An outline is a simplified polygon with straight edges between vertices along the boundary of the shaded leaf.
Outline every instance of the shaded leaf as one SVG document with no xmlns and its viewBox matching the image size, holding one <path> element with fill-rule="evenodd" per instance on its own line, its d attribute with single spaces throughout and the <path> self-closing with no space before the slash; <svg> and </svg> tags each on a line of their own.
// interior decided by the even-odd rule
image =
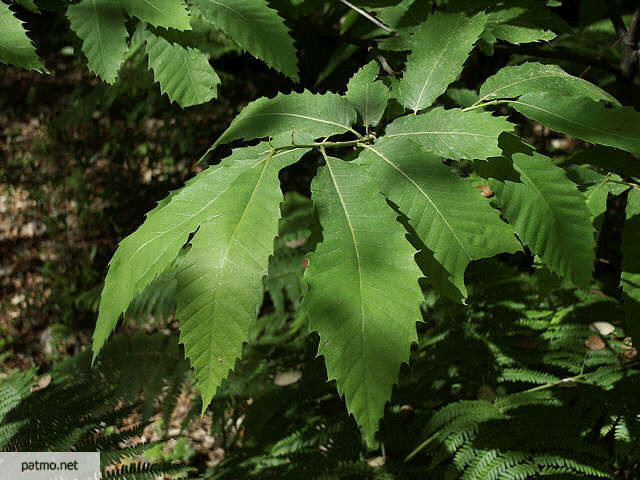
<svg viewBox="0 0 640 480">
<path fill-rule="evenodd" d="M 430 106 L 438 97 L 444 93 L 448 85 L 455 80 L 460 73 L 465 62 L 474 45 L 486 25 L 486 17 L 483 13 L 479 13 L 470 19 L 460 14 L 452 14 L 437 12 L 430 16 L 418 29 L 413 39 L 414 49 L 407 59 L 406 69 L 400 84 L 400 98 L 404 106 L 416 112 Z"/>
<path fill-rule="evenodd" d="M 253 55 L 294 80 L 298 80 L 298 71 L 295 47 L 283 20 L 274 9 L 270 8 L 266 0 L 196 0 L 195 2 L 206 19 L 218 28 L 222 30 L 243 48 Z"/>
<path fill-rule="evenodd" d="M 125 23 L 125 17 L 122 8 L 117 0 L 83 0 L 79 3 L 71 5 L 66 9 L 71 28 L 82 41 L 82 50 L 88 59 L 88 68 L 108 83 L 112 84 L 116 80 L 118 71 L 123 61 L 128 48 L 127 42 L 128 34 Z"/>
<path fill-rule="evenodd" d="M 174 101 L 184 108 L 207 102 L 217 96 L 217 88 L 220 83 L 220 79 L 209 63 L 204 53 L 197 49 L 180 45 L 176 43 L 171 43 L 162 37 L 157 36 L 146 30 L 143 34 L 146 45 L 146 52 L 148 56 L 149 66 L 153 71 L 155 80 L 159 83 L 161 92 L 167 94 L 170 100 Z"/>
<path fill-rule="evenodd" d="M 325 357 L 329 379 L 335 379 L 339 393 L 345 396 L 347 407 L 364 431 L 367 443 L 371 445 L 386 403 L 390 397 L 393 385 L 397 380 L 401 363 L 408 361 L 410 344 L 417 340 L 416 322 L 421 320 L 419 305 L 423 299 L 418 284 L 420 272 L 413 259 L 414 251 L 405 238 L 403 227 L 395 219 L 395 215 L 370 181 L 363 167 L 328 157 L 326 166 L 321 168 L 312 185 L 312 198 L 318 210 L 325 237 L 312 256 L 304 277 L 309 287 L 300 307 L 309 321 L 310 329 L 320 334 L 319 354 Z"/>
<path fill-rule="evenodd" d="M 216 202 L 229 189 L 232 182 L 248 169 L 262 160 L 271 153 L 269 146 L 259 145 L 254 147 L 237 150 L 221 164 L 208 168 L 199 174 L 184 187 L 171 195 L 149 214 L 145 222 L 133 233 L 120 242 L 119 246 L 111 260 L 101 299 L 97 324 L 94 332 L 92 349 L 95 357 L 116 325 L 121 314 L 125 312 L 131 301 L 162 272 L 170 268 L 191 233 L 195 232 L 200 225 L 211 222 L 220 213 Z"/>
<path fill-rule="evenodd" d="M 267 273 L 269 260 L 277 233 L 282 197 L 278 176 L 280 170 L 299 159 L 306 151 L 300 149 L 273 155 L 269 152 L 260 156 L 258 161 L 243 162 L 243 171 L 215 201 L 217 215 L 202 223 L 196 233 L 176 275 L 178 284 L 176 291 L 177 307 L 176 316 L 180 323 L 180 341 L 185 345 L 185 353 L 194 370 L 203 401 L 203 412 L 207 408 L 219 385 L 233 368 L 242 351 L 243 343 L 248 341 L 250 328 L 255 322 L 263 297 L 263 278 Z"/>
<path fill-rule="evenodd" d="M 0 63 L 11 64 L 28 69 L 40 71 L 45 71 L 45 67 L 37 54 L 34 46 L 27 34 L 22 21 L 17 18 L 5 3 L 0 2 Z"/>
<path fill-rule="evenodd" d="M 563 169 L 555 166 L 548 157 L 535 153 L 530 154 L 516 153 L 513 157 L 513 166 L 520 176 L 521 183 L 510 181 L 492 181 L 491 185 L 502 208 L 503 213 L 523 242 L 528 245 L 535 254 L 539 256 L 550 270 L 580 286 L 590 285 L 593 267 L 595 242 L 591 216 L 583 196 L 574 183 L 567 178 Z"/>
<path fill-rule="evenodd" d="M 380 81 L 376 81 L 380 68 L 375 60 L 370 62 L 359 70 L 349 81 L 346 94 L 346 98 L 353 104 L 363 120 L 364 126 L 376 126 L 384 113 L 387 103 L 389 95 L 389 89 Z"/>
<path fill-rule="evenodd" d="M 316 94 L 306 91 L 302 93 L 280 94 L 273 98 L 263 97 L 250 103 L 241 111 L 228 128 L 218 139 L 211 148 L 238 139 L 248 140 L 261 137 L 274 136 L 282 133 L 299 131 L 317 138 L 352 131 L 351 126 L 356 122 L 357 114 L 353 106 L 344 98 L 332 93 Z"/>
<path fill-rule="evenodd" d="M 629 193 L 627 200 L 626 215 L 626 221 L 623 232 L 622 245 L 622 252 L 623 256 L 621 282 L 624 294 L 624 307 L 627 332 L 632 336 L 634 345 L 640 345 L 640 225 L 640 190 L 632 189 Z"/>
<path fill-rule="evenodd" d="M 130 15 L 136 17 L 145 22 L 157 27 L 173 28 L 179 30 L 191 30 L 188 11 L 185 3 L 181 0 L 120 0 L 121 4 Z"/>
<path fill-rule="evenodd" d="M 500 219 L 499 212 L 491 207 L 489 202 L 466 180 L 458 176 L 442 163 L 440 158 L 424 153 L 417 144 L 402 138 L 383 138 L 360 155 L 359 163 L 365 166 L 380 189 L 408 218 L 411 225 L 425 246 L 432 252 L 435 259 L 444 269 L 445 279 L 437 268 L 427 268 L 427 277 L 442 294 L 449 291 L 447 283 L 451 282 L 457 290 L 456 300 L 466 299 L 467 294 L 464 282 L 464 273 L 469 263 L 474 260 L 490 257 L 503 252 L 511 253 L 521 249 L 512 228 Z"/>
<path fill-rule="evenodd" d="M 631 107 L 616 107 L 608 108 L 604 105 L 588 98 L 559 96 L 554 93 L 536 93 L 522 96 L 519 100 L 513 102 L 512 106 L 525 116 L 541 123 L 551 129 L 590 142 L 620 148 L 640 157 L 640 114 Z"/>
<path fill-rule="evenodd" d="M 471 111 L 465 112 L 460 109 L 453 109 L 445 110 L 441 106 L 426 113 L 418 115 L 409 115 L 398 118 L 387 127 L 386 138 L 409 138 L 422 146 L 427 151 L 445 158 L 456 159 L 484 159 L 500 155 L 501 151 L 498 147 L 498 136 L 503 132 L 514 130 L 512 125 L 503 117 L 496 117 L 488 112 Z"/>
</svg>

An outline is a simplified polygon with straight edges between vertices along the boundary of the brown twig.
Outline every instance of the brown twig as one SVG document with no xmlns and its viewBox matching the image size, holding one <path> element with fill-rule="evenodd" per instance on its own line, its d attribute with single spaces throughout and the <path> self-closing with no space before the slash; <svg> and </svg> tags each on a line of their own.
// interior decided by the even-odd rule
<svg viewBox="0 0 640 480">
<path fill-rule="evenodd" d="M 395 31 L 394 29 L 386 25 L 375 17 L 364 10 L 351 3 L 347 0 L 339 0 L 339 1 L 359 14 L 380 28 L 390 33 L 394 33 Z"/>
<path fill-rule="evenodd" d="M 617 4 L 614 0 L 603 0 L 604 2 L 615 30 L 618 35 L 621 55 L 619 69 L 617 76 L 618 95 L 623 103 L 634 106 L 635 102 L 633 89 L 634 85 L 634 81 L 639 69 L 640 56 L 638 46 L 640 39 L 640 7 L 635 10 L 628 28 L 625 24 L 622 15 L 619 10 Z"/>
</svg>

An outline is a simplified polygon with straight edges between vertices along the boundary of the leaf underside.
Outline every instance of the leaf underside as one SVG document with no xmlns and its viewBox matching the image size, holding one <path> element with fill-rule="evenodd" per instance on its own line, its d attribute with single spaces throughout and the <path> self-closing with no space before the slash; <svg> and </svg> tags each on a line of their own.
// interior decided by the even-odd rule
<svg viewBox="0 0 640 480">
<path fill-rule="evenodd" d="M 247 105 L 234 120 L 229 127 L 218 139 L 212 147 L 238 139 L 249 140 L 255 138 L 261 138 L 289 132 L 288 145 L 293 140 L 299 143 L 296 137 L 295 131 L 317 138 L 328 136 L 349 131 L 358 118 L 355 109 L 345 98 L 332 93 L 316 94 L 306 91 L 302 93 L 280 94 L 273 98 L 261 98 Z"/>
<path fill-rule="evenodd" d="M 170 100 L 174 101 L 184 108 L 207 102 L 217 96 L 217 88 L 220 83 L 220 79 L 209 63 L 204 53 L 199 50 L 173 43 L 148 31 L 143 31 L 143 37 L 146 43 L 146 51 L 150 67 L 153 71 L 154 79 L 159 83 L 162 94 L 167 94 Z"/>
<path fill-rule="evenodd" d="M 520 176 L 521 183 L 508 180 L 491 182 L 492 189 L 496 194 L 505 216 L 525 244 L 529 245 L 532 251 L 539 256 L 548 268 L 555 273 L 579 286 L 590 286 L 593 267 L 595 243 L 591 216 L 584 197 L 573 182 L 568 179 L 563 169 L 554 165 L 548 157 L 535 153 L 530 154 L 516 153 L 513 157 L 513 166 Z"/>
<path fill-rule="evenodd" d="M 242 162 L 240 174 L 216 201 L 216 208 L 221 214 L 200 225 L 182 262 L 182 267 L 177 273 L 177 317 L 180 323 L 180 340 L 185 346 L 185 353 L 195 371 L 197 381 L 203 400 L 203 411 L 207 408 L 219 385 L 233 368 L 242 351 L 243 343 L 249 340 L 249 330 L 255 322 L 263 297 L 263 278 L 267 273 L 280 218 L 280 204 L 283 200 L 278 177 L 279 171 L 300 158 L 306 151 L 299 149 L 274 155 L 267 153 L 252 165 Z"/>
<path fill-rule="evenodd" d="M 372 446 L 385 403 L 389 400 L 393 384 L 397 382 L 400 364 L 408 361 L 410 344 L 416 340 L 416 322 L 421 320 L 419 306 L 423 298 L 417 281 L 421 274 L 413 258 L 415 252 L 406 239 L 404 229 L 395 219 L 395 213 L 371 184 L 364 167 L 328 157 L 326 166 L 321 168 L 312 185 L 312 197 L 317 208 L 324 233 L 324 239 L 310 259 L 309 267 L 305 273 L 308 289 L 301 306 L 312 330 L 320 334 L 319 354 L 325 357 L 329 379 L 335 379 L 339 393 L 345 396 L 347 407 L 363 430 L 368 444 Z"/>
<path fill-rule="evenodd" d="M 82 0 L 81 2 L 68 7 L 67 14 L 71 28 L 82 41 L 82 50 L 87 57 L 89 69 L 109 84 L 113 84 L 116 80 L 118 71 L 123 61 L 128 48 L 127 42 L 128 34 L 125 23 L 125 17 L 121 5 L 115 0 Z"/>
<path fill-rule="evenodd" d="M 44 72 L 45 68 L 37 54 L 34 46 L 27 34 L 22 21 L 15 17 L 7 4 L 0 2 L 0 44 L 0 63 L 18 65 L 16 66 Z"/>
<path fill-rule="evenodd" d="M 265 0 L 196 0 L 196 4 L 200 9 L 204 17 L 215 26 L 223 31 L 243 48 L 256 57 L 264 61 L 269 65 L 294 80 L 298 80 L 298 71 L 296 53 L 293 41 L 283 20 L 275 10 L 271 8 Z"/>
<path fill-rule="evenodd" d="M 434 265 L 425 265 L 427 277 L 441 293 L 460 301 L 467 295 L 464 283 L 464 272 L 471 261 L 506 252 L 512 253 L 520 249 L 512 228 L 500 219 L 499 212 L 491 207 L 489 201 L 481 196 L 479 191 L 473 188 L 469 182 L 454 173 L 442 163 L 442 158 L 426 153 L 414 142 L 401 138 L 388 139 L 384 137 L 361 155 L 358 161 L 365 166 L 379 188 L 408 218 L 411 225 L 422 242 L 433 254 L 441 269 Z M 455 287 L 452 293 L 449 282 Z"/>
<path fill-rule="evenodd" d="M 386 138 L 406 138 L 418 143 L 423 149 L 444 158 L 455 159 L 485 159 L 501 155 L 501 151 L 498 147 L 498 137 L 501 133 L 513 130 L 513 125 L 503 117 L 495 117 L 489 112 L 481 112 L 475 111 L 465 112 L 460 109 L 452 109 L 446 110 L 442 107 L 437 107 L 430 111 L 419 115 L 409 115 L 398 118 L 387 127 Z"/>
<path fill-rule="evenodd" d="M 128 14 L 152 25 L 158 27 L 172 28 L 178 30 L 189 30 L 191 29 L 188 11 L 185 3 L 181 0 L 119 0 Z"/>
<path fill-rule="evenodd" d="M 437 12 L 429 16 L 426 22 L 420 25 L 414 39 L 414 49 L 407 59 L 406 70 L 399 85 L 400 99 L 404 106 L 416 112 L 430 106 L 438 97 L 444 93 L 448 85 L 455 80 L 462 70 L 464 64 L 476 41 L 486 25 L 486 17 L 483 13 L 479 13 L 470 19 L 461 14 L 456 14 Z"/>
</svg>

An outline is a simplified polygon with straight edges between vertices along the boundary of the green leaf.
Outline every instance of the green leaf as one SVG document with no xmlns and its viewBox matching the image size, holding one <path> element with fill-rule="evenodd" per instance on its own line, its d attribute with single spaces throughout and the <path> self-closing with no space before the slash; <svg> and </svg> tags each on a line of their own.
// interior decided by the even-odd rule
<svg viewBox="0 0 640 480">
<path fill-rule="evenodd" d="M 456 159 L 484 159 L 500 155 L 501 151 L 498 147 L 498 137 L 502 132 L 513 131 L 513 125 L 503 117 L 496 117 L 488 112 L 471 111 L 465 112 L 460 109 L 453 109 L 445 110 L 442 106 L 423 114 L 403 116 L 397 119 L 386 128 L 386 138 L 400 137 L 410 139 L 418 143 L 427 151 L 445 158 Z"/>
<path fill-rule="evenodd" d="M 157 208 L 148 214 L 145 223 L 121 242 L 111 261 L 102 294 L 97 323 L 93 338 L 93 350 L 95 358 L 118 321 L 121 314 L 125 311 L 132 300 L 161 273 L 171 266 L 191 234 L 201 225 L 207 223 L 220 214 L 217 201 L 230 187 L 233 181 L 245 171 L 265 158 L 271 151 L 270 147 L 261 144 L 254 147 L 237 150 L 221 164 L 208 168 L 189 181 L 183 188 L 161 201 Z"/>
<path fill-rule="evenodd" d="M 545 264 L 553 272 L 579 286 L 590 286 L 593 267 L 595 243 L 590 211 L 587 207 L 585 198 L 573 182 L 568 179 L 563 169 L 554 165 L 548 157 L 532 152 L 531 154 L 517 153 L 513 155 L 513 166 L 520 176 L 521 183 L 510 181 L 492 181 L 491 186 L 497 197 L 505 217 L 513 226 L 520 238 Z"/>
<path fill-rule="evenodd" d="M 591 214 L 591 216 L 594 222 L 597 221 L 603 215 L 606 210 L 607 199 L 609 192 L 609 185 L 608 178 L 603 176 L 603 179 L 592 185 L 589 185 L 583 192 L 586 200 L 586 204 Z M 593 223 L 598 227 L 600 225 Z"/>
<path fill-rule="evenodd" d="M 387 25 L 397 30 L 406 27 L 415 26 L 420 24 L 426 20 L 428 15 L 432 10 L 432 6 L 429 2 L 425 2 L 420 0 L 398 0 L 396 5 L 384 8 L 374 10 L 378 18 Z"/>
<path fill-rule="evenodd" d="M 581 165 L 586 164 L 594 166 L 605 172 L 615 172 L 618 174 L 629 177 L 640 177 L 640 163 L 634 156 L 627 152 L 608 147 L 600 146 L 595 146 L 578 152 L 570 158 L 570 163 Z"/>
<path fill-rule="evenodd" d="M 423 298 L 418 283 L 420 272 L 413 259 L 415 252 L 405 238 L 404 229 L 395 219 L 395 215 L 368 177 L 363 167 L 328 157 L 326 166 L 321 168 L 312 185 L 312 198 L 318 210 L 325 238 L 312 256 L 305 277 L 308 288 L 301 307 L 309 321 L 310 329 L 320 334 L 319 354 L 325 357 L 329 379 L 336 379 L 339 393 L 345 396 L 347 407 L 364 431 L 367 444 L 373 445 L 375 432 L 398 375 L 401 363 L 408 361 L 411 342 L 417 341 L 416 324 L 421 318 L 419 306 Z"/>
<path fill-rule="evenodd" d="M 567 23 L 541 2 L 534 0 L 510 0 L 506 1 L 484 0 L 457 0 L 448 2 L 447 9 L 452 11 L 475 12 L 484 11 L 487 16 L 487 25 L 481 39 L 490 46 L 498 40 L 502 40 L 516 44 L 551 40 L 557 36 L 555 32 L 567 32 L 572 31 Z"/>
<path fill-rule="evenodd" d="M 637 248 L 640 244 L 640 190 L 632 189 L 628 194 L 626 210 L 626 221 L 623 232 L 622 245 L 622 268 L 621 283 L 624 294 L 623 296 L 626 328 L 628 333 L 632 336 L 633 342 L 636 347 L 640 344 L 640 248 Z"/>
<path fill-rule="evenodd" d="M 171 43 L 165 39 L 145 30 L 142 35 L 146 43 L 146 52 L 148 56 L 149 66 L 153 71 L 155 80 L 160 84 L 161 93 L 166 93 L 171 101 L 175 101 L 183 108 L 207 102 L 217 96 L 217 88 L 220 83 L 220 78 L 213 69 L 204 53 L 192 47 L 185 47 L 175 43 Z"/>
<path fill-rule="evenodd" d="M 543 41 L 550 41 L 558 36 L 550 30 L 539 28 L 533 28 L 519 25 L 501 24 L 497 24 L 488 30 L 487 34 L 493 37 L 491 43 L 495 43 L 496 40 L 503 40 L 510 43 L 515 44 L 529 43 Z"/>
<path fill-rule="evenodd" d="M 35 4 L 35 0 L 15 0 L 15 2 L 24 8 L 32 12 L 33 13 L 40 13 L 39 7 Z"/>
<path fill-rule="evenodd" d="M 299 159 L 306 150 L 299 149 L 293 152 L 267 153 L 251 166 L 243 165 L 243 171 L 216 199 L 216 216 L 202 223 L 191 242 L 191 246 L 181 263 L 183 267 L 177 273 L 177 307 L 176 316 L 180 322 L 180 335 L 186 354 L 194 370 L 203 401 L 203 412 L 207 408 L 219 385 L 233 368 L 242 351 L 243 343 L 248 341 L 250 328 L 254 323 L 263 298 L 263 278 L 268 272 L 269 257 L 273 252 L 280 216 L 280 204 L 283 200 L 278 177 L 279 171 Z"/>
<path fill-rule="evenodd" d="M 450 281 L 456 288 L 454 300 L 464 299 L 467 295 L 464 280 L 465 270 L 471 261 L 492 256 L 505 252 L 511 253 L 520 250 L 520 245 L 516 239 L 512 228 L 501 220 L 499 214 L 470 182 L 458 176 L 442 163 L 440 158 L 424 153 L 415 142 L 401 138 L 383 138 L 360 155 L 358 162 L 365 166 L 381 191 L 404 213 L 418 236 L 444 270 L 425 265 L 427 277 L 440 292 L 448 296 Z"/>
<path fill-rule="evenodd" d="M 631 107 L 614 107 L 608 108 L 603 104 L 584 97 L 575 97 L 559 96 L 554 93 L 534 93 L 523 96 L 511 104 L 515 109 L 529 118 L 539 122 L 551 129 L 593 143 L 615 147 L 632 153 L 636 156 L 640 156 L 640 114 Z"/>
<path fill-rule="evenodd" d="M 128 34 L 125 23 L 125 18 L 123 10 L 117 0 L 83 0 L 79 3 L 71 5 L 66 9 L 71 28 L 82 41 L 82 50 L 88 59 L 88 68 L 108 83 L 113 84 L 116 80 L 118 71 L 123 61 L 128 48 L 127 42 Z"/>
<path fill-rule="evenodd" d="M 298 71 L 296 53 L 293 41 L 283 20 L 274 9 L 270 8 L 266 0 L 194 0 L 204 17 L 215 26 L 223 31 L 243 48 L 253 55 L 294 80 L 298 81 Z"/>
<path fill-rule="evenodd" d="M 450 14 L 437 11 L 424 22 L 414 36 L 414 49 L 407 59 L 406 69 L 400 84 L 400 98 L 404 106 L 416 112 L 430 106 L 438 97 L 444 93 L 448 85 L 455 80 L 462 70 L 464 64 L 475 43 L 485 27 L 486 17 L 483 13 L 479 13 L 470 19 L 460 14 Z"/>
<path fill-rule="evenodd" d="M 157 27 L 173 28 L 179 30 L 190 30 L 190 20 L 186 4 L 181 0 L 119 0 L 129 15 L 136 17 L 145 22 Z"/>
<path fill-rule="evenodd" d="M 303 295 L 306 288 L 303 279 L 304 268 L 303 263 L 308 252 L 313 250 L 317 243 L 316 238 L 321 230 L 311 199 L 295 192 L 287 192 L 284 197 L 284 201 L 281 206 L 282 217 L 279 224 L 278 237 L 275 243 L 274 253 L 269 260 L 269 270 L 265 282 L 265 288 L 271 298 L 276 314 L 286 314 L 287 310 L 286 300 L 290 301 L 294 312 L 298 310 Z"/>
<path fill-rule="evenodd" d="M 46 70 L 36 51 L 23 26 L 23 22 L 17 18 L 5 3 L 0 2 L 0 63 L 15 65 L 23 68 L 35 70 L 42 72 Z"/>
<path fill-rule="evenodd" d="M 353 104 L 363 120 L 364 126 L 376 126 L 382 117 L 386 108 L 389 96 L 389 89 L 380 81 L 375 81 L 379 73 L 380 68 L 375 59 L 360 69 L 349 81 L 346 94 L 346 98 Z"/>
<path fill-rule="evenodd" d="M 233 121 L 229 127 L 218 139 L 211 148 L 238 139 L 248 140 L 261 137 L 273 136 L 286 132 L 293 133 L 294 140 L 296 131 L 304 132 L 316 138 L 352 131 L 351 125 L 356 122 L 357 114 L 353 106 L 344 98 L 332 93 L 316 94 L 306 91 L 302 93 L 280 94 L 273 98 L 262 97 L 248 104 Z"/>
<path fill-rule="evenodd" d="M 477 103 L 502 98 L 516 98 L 530 93 L 553 92 L 553 96 L 585 96 L 596 101 L 605 100 L 615 104 L 619 104 L 615 98 L 595 85 L 578 77 L 572 76 L 556 65 L 546 65 L 534 62 L 528 62 L 521 65 L 504 67 L 494 75 L 488 78 L 480 89 L 480 98 Z"/>
</svg>

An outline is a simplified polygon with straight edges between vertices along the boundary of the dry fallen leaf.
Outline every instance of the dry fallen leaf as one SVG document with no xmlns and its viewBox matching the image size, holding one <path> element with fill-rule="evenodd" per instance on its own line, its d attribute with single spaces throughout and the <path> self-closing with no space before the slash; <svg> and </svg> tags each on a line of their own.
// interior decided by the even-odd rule
<svg viewBox="0 0 640 480">
<path fill-rule="evenodd" d="M 481 185 L 475 187 L 476 189 L 481 190 L 481 196 L 485 198 L 491 198 L 494 194 L 494 193 L 488 185 Z"/>
<path fill-rule="evenodd" d="M 595 321 L 590 326 L 591 330 L 603 336 L 606 336 L 610 334 L 615 330 L 615 326 L 608 322 L 600 321 Z"/>
<path fill-rule="evenodd" d="M 32 391 L 33 392 L 44 389 L 45 388 L 50 385 L 52 379 L 51 375 L 46 375 L 44 376 L 39 378 L 36 384 L 32 386 L 31 392 Z"/>
<path fill-rule="evenodd" d="M 593 335 L 589 337 L 585 340 L 585 345 L 588 349 L 593 351 L 602 350 L 606 348 L 606 344 L 602 338 L 597 335 Z"/>
<path fill-rule="evenodd" d="M 291 385 L 295 383 L 301 379 L 302 373 L 298 371 L 291 371 L 287 372 L 282 372 L 275 375 L 274 382 L 275 385 L 284 387 L 285 386 Z"/>
</svg>

